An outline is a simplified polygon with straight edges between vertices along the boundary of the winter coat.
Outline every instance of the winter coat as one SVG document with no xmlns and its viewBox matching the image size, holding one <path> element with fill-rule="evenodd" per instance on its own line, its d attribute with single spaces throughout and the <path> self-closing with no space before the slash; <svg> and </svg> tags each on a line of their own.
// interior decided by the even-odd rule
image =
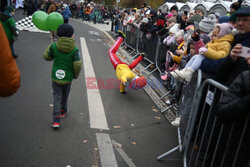
<svg viewBox="0 0 250 167">
<path fill-rule="evenodd" d="M 53 2 L 49 7 L 47 13 L 49 14 L 53 12 L 56 12 L 56 6 Z"/>
<path fill-rule="evenodd" d="M 224 95 L 220 103 L 218 111 L 217 110 L 217 115 L 223 120 L 228 122 L 229 121 L 231 122 L 236 121 L 243 117 L 243 118 L 247 116 L 247 114 L 250 114 L 250 109 L 249 111 L 250 105 L 250 69 L 246 71 L 242 72 L 232 83 L 229 87 L 228 91 Z"/>
<path fill-rule="evenodd" d="M 229 34 L 215 40 L 211 41 L 208 44 L 207 42 L 206 48 L 208 49 L 204 56 L 208 58 L 209 59 L 213 60 L 217 60 L 226 57 L 229 53 L 229 52 L 231 49 L 231 43 L 233 42 L 234 38 L 232 34 Z"/>
<path fill-rule="evenodd" d="M 14 36 L 15 37 L 17 36 L 17 32 L 16 25 L 15 21 L 13 17 L 10 13 L 4 12 L 2 12 L 4 13 L 0 15 L 0 20 L 3 25 L 3 27 L 5 31 L 6 35 L 9 40 L 14 40 Z"/>
<path fill-rule="evenodd" d="M 231 43 L 233 42 L 234 38 L 232 34 L 227 34 L 229 35 L 226 35 L 213 41 L 210 41 L 206 46 L 208 49 L 209 50 L 205 53 L 206 59 L 203 60 L 201 65 L 200 67 L 202 71 L 212 75 L 216 75 L 215 74 L 219 66 L 225 59 L 225 58 L 229 53 L 231 49 Z"/>
<path fill-rule="evenodd" d="M 69 19 L 70 15 L 71 17 L 72 15 L 71 11 L 70 11 L 68 6 L 65 6 L 67 7 L 63 10 L 62 14 L 64 19 Z"/>
<path fill-rule="evenodd" d="M 70 83 L 72 80 L 77 78 L 79 74 L 81 69 L 81 65 L 80 52 L 79 52 L 74 40 L 72 38 L 66 37 L 59 37 L 58 42 L 48 46 L 44 53 L 44 58 L 49 61 L 54 60 L 53 68 L 52 69 L 52 80 L 58 84 L 63 85 Z"/>
<path fill-rule="evenodd" d="M 230 56 L 231 55 L 228 55 L 221 64 L 218 68 L 218 69 L 216 73 L 216 80 L 225 85 L 230 85 L 231 83 L 242 71 L 247 70 L 249 69 L 246 61 L 245 58 L 239 57 L 234 63 L 232 60 Z M 241 44 L 246 47 L 250 47 L 250 33 L 246 33 L 248 34 L 240 34 L 235 36 L 235 39 L 232 45 L 232 49 L 236 44 Z"/>
<path fill-rule="evenodd" d="M 20 85 L 20 72 L 17 66 L 16 62 L 11 53 L 8 40 L 5 34 L 2 24 L 0 23 L 0 67 L 0 97 L 4 97 L 9 96 L 13 94 L 19 89 Z"/>
<path fill-rule="evenodd" d="M 199 50 L 200 48 L 205 46 L 205 45 L 202 39 L 200 39 L 200 40 L 196 42 L 195 40 L 194 42 L 195 50 L 196 54 L 199 54 Z"/>
<path fill-rule="evenodd" d="M 238 159 L 235 165 L 236 166 L 246 167 L 249 166 L 249 161 L 250 137 L 249 130 L 250 126 L 249 119 L 247 125 L 246 122 L 250 115 L 250 70 L 248 70 L 241 73 L 231 84 L 228 89 L 226 93 L 224 93 L 219 104 L 218 109 L 215 113 L 220 119 L 218 120 L 224 122 L 224 129 L 231 129 L 230 133 L 232 137 L 228 138 L 222 136 L 225 140 L 229 146 L 225 152 L 226 157 L 223 166 L 230 166 L 233 164 L 233 160 L 241 139 L 241 147 L 240 151 L 238 155 Z M 243 139 L 242 136 L 243 129 L 246 129 Z M 233 123 L 233 128 L 231 127 Z"/>
</svg>

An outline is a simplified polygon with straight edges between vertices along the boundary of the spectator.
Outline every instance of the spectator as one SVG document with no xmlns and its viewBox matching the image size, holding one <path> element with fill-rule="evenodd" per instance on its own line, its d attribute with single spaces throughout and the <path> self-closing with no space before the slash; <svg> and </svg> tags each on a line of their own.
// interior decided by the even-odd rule
<svg viewBox="0 0 250 167">
<path fill-rule="evenodd" d="M 68 23 L 69 17 L 72 16 L 72 15 L 69 9 L 69 8 L 67 4 L 65 8 L 62 12 L 62 14 L 64 21 L 64 23 Z"/>
<path fill-rule="evenodd" d="M 56 5 L 54 1 L 55 0 L 52 0 L 51 3 L 51 4 L 48 9 L 47 13 L 49 14 L 53 12 L 54 12 L 58 11 L 56 9 Z M 54 31 L 50 31 L 50 38 L 52 39 L 56 38 L 56 32 Z"/>
<path fill-rule="evenodd" d="M 231 4 L 230 7 L 230 14 L 232 14 L 236 11 L 241 8 L 242 0 L 238 0 L 238 1 Z"/>
<path fill-rule="evenodd" d="M 15 21 L 13 17 L 15 13 L 15 9 L 14 8 L 10 6 L 6 6 L 5 11 L 0 16 L 0 20 L 3 25 L 5 32 L 9 41 L 10 49 L 11 47 L 12 56 L 16 59 L 18 56 L 15 54 L 14 49 L 14 41 L 15 37 L 17 37 L 18 36 L 16 26 Z"/>
<path fill-rule="evenodd" d="M 6 97 L 11 95 L 15 93 L 19 89 L 20 85 L 20 72 L 17 66 L 16 62 L 12 56 L 11 51 L 9 46 L 9 42 L 5 34 L 4 29 L 1 23 L 0 24 L 0 44 L 1 42 L 0 49 L 0 97 Z"/>
<path fill-rule="evenodd" d="M 196 14 L 202 16 L 200 17 L 204 18 L 205 12 L 204 8 L 200 6 L 199 6 L 195 8 L 195 12 Z"/>
<path fill-rule="evenodd" d="M 225 158 L 223 166 L 231 166 L 233 163 L 234 156 L 240 141 L 241 134 L 245 125 L 246 120 L 249 116 L 250 112 L 249 113 L 250 103 L 250 70 L 242 72 L 231 84 L 227 92 L 223 96 L 220 102 L 218 110 L 216 113 L 219 117 L 224 123 L 226 129 L 230 129 L 232 124 L 234 123 L 234 127 L 231 136 L 228 141 L 228 147 L 225 152 Z M 249 165 L 249 159 L 250 155 L 249 151 L 250 147 L 249 140 L 250 142 L 249 127 L 250 123 L 248 122 L 245 133 L 244 137 L 241 144 L 241 148 L 238 155 L 238 160 L 234 166 L 246 167 L 250 166 Z M 247 61 L 250 68 L 250 56 Z"/>
<path fill-rule="evenodd" d="M 67 113 L 67 103 L 68 97 L 70 90 L 71 84 L 73 79 L 77 79 L 81 69 L 81 64 L 80 53 L 75 43 L 74 39 L 74 30 L 72 26 L 68 24 L 63 24 L 58 27 L 57 33 L 59 38 L 57 43 L 54 43 L 48 46 L 44 53 L 44 58 L 49 61 L 54 60 L 52 71 L 52 81 L 54 105 L 53 114 L 53 121 L 51 125 L 54 128 L 60 128 L 60 117 L 65 117 Z"/>
<path fill-rule="evenodd" d="M 223 58 L 226 57 L 229 52 L 231 48 L 231 42 L 233 42 L 232 28 L 234 27 L 228 23 L 223 23 L 225 24 L 220 24 L 218 25 L 214 28 L 212 37 L 212 41 L 207 44 L 206 47 L 203 47 L 199 49 L 199 55 L 196 55 L 192 57 L 183 70 L 179 71 L 180 70 L 176 70 L 170 73 L 176 78 L 183 82 L 184 81 L 190 82 L 191 79 L 194 72 L 200 68 L 202 62 L 205 58 L 213 60 L 218 60 Z M 212 68 L 216 68 L 217 67 L 211 66 Z"/>
<path fill-rule="evenodd" d="M 250 69 L 249 68 L 246 59 L 239 56 L 240 53 L 242 49 L 242 46 L 249 47 L 250 47 L 250 7 L 246 7 L 248 8 L 243 8 L 243 9 L 236 13 L 237 20 L 236 21 L 236 28 L 239 32 L 240 33 L 235 36 L 234 42 L 232 44 L 232 49 L 229 54 L 226 58 L 224 62 L 220 65 L 218 71 L 217 70 L 216 80 L 227 86 L 231 84 L 231 83 L 242 71 Z"/>
<path fill-rule="evenodd" d="M 77 16 L 77 5 L 74 3 L 73 2 L 70 6 L 70 8 L 72 15 L 73 19 L 75 19 Z"/>
<path fill-rule="evenodd" d="M 202 19 L 200 23 L 199 22 L 198 30 L 200 31 L 198 31 L 200 35 L 199 35 L 201 39 L 204 43 L 206 45 L 210 40 L 209 32 L 210 34 L 213 30 L 215 26 L 216 22 L 216 18 L 214 17 L 209 17 L 212 15 L 209 15 L 208 18 L 206 18 Z"/>
</svg>

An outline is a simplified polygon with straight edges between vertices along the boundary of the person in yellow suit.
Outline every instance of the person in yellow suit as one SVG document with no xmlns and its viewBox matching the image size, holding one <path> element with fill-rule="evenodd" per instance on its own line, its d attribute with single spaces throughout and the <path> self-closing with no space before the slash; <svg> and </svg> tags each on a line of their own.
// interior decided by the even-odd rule
<svg viewBox="0 0 250 167">
<path fill-rule="evenodd" d="M 145 87 L 147 82 L 145 78 L 143 77 L 136 76 L 132 70 L 132 69 L 136 67 L 139 62 L 145 57 L 145 54 L 143 53 L 129 65 L 123 62 L 117 57 L 116 52 L 117 52 L 119 47 L 123 41 L 123 40 L 125 37 L 124 33 L 118 30 L 117 32 L 119 37 L 117 39 L 115 43 L 111 48 L 109 51 L 109 56 L 112 64 L 116 72 L 117 79 L 118 78 L 121 82 L 120 89 L 120 93 L 122 94 L 126 94 L 125 87 L 136 90 Z"/>
</svg>

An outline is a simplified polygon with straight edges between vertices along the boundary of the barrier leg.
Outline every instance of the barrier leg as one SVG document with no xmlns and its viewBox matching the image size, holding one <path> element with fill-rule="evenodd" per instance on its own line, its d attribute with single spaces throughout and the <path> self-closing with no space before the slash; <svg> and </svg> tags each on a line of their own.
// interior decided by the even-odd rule
<svg viewBox="0 0 250 167">
<path fill-rule="evenodd" d="M 180 146 L 179 145 L 177 146 L 165 153 L 157 157 L 157 160 L 160 160 L 165 157 L 175 152 L 179 149 Z"/>
<path fill-rule="evenodd" d="M 166 93 L 161 97 L 160 96 L 160 100 L 161 100 L 166 97 L 170 92 L 171 94 L 171 91 L 169 91 Z"/>
<path fill-rule="evenodd" d="M 168 110 L 174 106 L 172 105 L 171 105 L 167 107 L 161 111 L 162 114 L 166 112 Z"/>
</svg>

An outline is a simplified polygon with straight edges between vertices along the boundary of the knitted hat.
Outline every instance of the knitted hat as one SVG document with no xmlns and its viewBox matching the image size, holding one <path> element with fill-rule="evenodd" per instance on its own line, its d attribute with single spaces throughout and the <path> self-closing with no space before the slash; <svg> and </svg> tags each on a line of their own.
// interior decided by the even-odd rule
<svg viewBox="0 0 250 167">
<path fill-rule="evenodd" d="M 204 18 L 204 20 L 203 18 L 199 24 L 199 30 L 204 31 L 202 32 L 208 33 L 212 32 L 213 28 L 214 29 L 216 21 L 209 18 Z"/>
<path fill-rule="evenodd" d="M 235 2 L 230 5 L 230 8 L 234 8 L 232 9 L 237 10 L 241 7 L 242 0 L 237 1 L 239 2 Z"/>
<path fill-rule="evenodd" d="M 142 19 L 142 23 L 148 23 L 149 22 L 148 17 L 147 19 L 146 17 Z"/>
<path fill-rule="evenodd" d="M 178 39 L 184 36 L 184 30 L 179 30 L 175 35 L 177 38 Z"/>
<path fill-rule="evenodd" d="M 174 15 L 171 13 L 166 16 L 169 18 L 170 18 Z"/>
<path fill-rule="evenodd" d="M 219 37 L 222 37 L 228 34 L 231 34 L 232 32 L 233 26 L 231 24 L 227 23 L 221 23 L 223 24 L 218 24 L 215 26 L 220 28 Z"/>
<path fill-rule="evenodd" d="M 14 12 L 16 10 L 11 6 L 6 6 L 5 9 L 6 12 L 9 13 Z"/>
<path fill-rule="evenodd" d="M 177 34 L 178 33 L 180 29 L 179 30 L 179 26 L 180 25 L 176 24 L 171 28 L 170 28 L 169 32 L 175 34 Z"/>
<path fill-rule="evenodd" d="M 171 10 L 169 11 L 174 10 L 178 11 L 178 7 L 175 5 L 171 7 L 170 9 Z"/>
<path fill-rule="evenodd" d="M 205 11 L 203 7 L 199 6 L 196 8 L 195 7 L 195 11 L 199 10 L 200 11 L 204 14 L 202 15 L 205 15 Z"/>
<path fill-rule="evenodd" d="M 62 26 L 61 24 L 57 30 L 57 35 L 60 37 L 72 37 L 73 33 L 74 35 L 74 30 L 72 26 L 69 24 L 62 24 Z"/>
<path fill-rule="evenodd" d="M 219 22 L 220 24 L 229 22 L 229 20 L 230 16 L 224 15 L 226 16 L 220 16 L 219 18 Z M 234 13 L 235 13 L 235 12 L 234 11 Z M 232 16 L 232 15 L 231 14 L 231 16 Z"/>
<path fill-rule="evenodd" d="M 237 18 L 239 16 L 250 16 L 250 7 L 248 7 L 242 8 L 244 7 L 240 8 L 236 13 Z"/>
<path fill-rule="evenodd" d="M 189 23 L 193 23 L 194 25 L 194 22 L 198 22 L 198 23 L 202 20 L 202 16 L 195 14 L 197 15 L 192 16 L 188 21 Z"/>
<path fill-rule="evenodd" d="M 147 82 L 145 78 L 143 77 L 135 77 L 132 82 L 129 86 L 129 88 L 137 90 L 137 89 L 141 89 L 146 86 Z"/>
</svg>

